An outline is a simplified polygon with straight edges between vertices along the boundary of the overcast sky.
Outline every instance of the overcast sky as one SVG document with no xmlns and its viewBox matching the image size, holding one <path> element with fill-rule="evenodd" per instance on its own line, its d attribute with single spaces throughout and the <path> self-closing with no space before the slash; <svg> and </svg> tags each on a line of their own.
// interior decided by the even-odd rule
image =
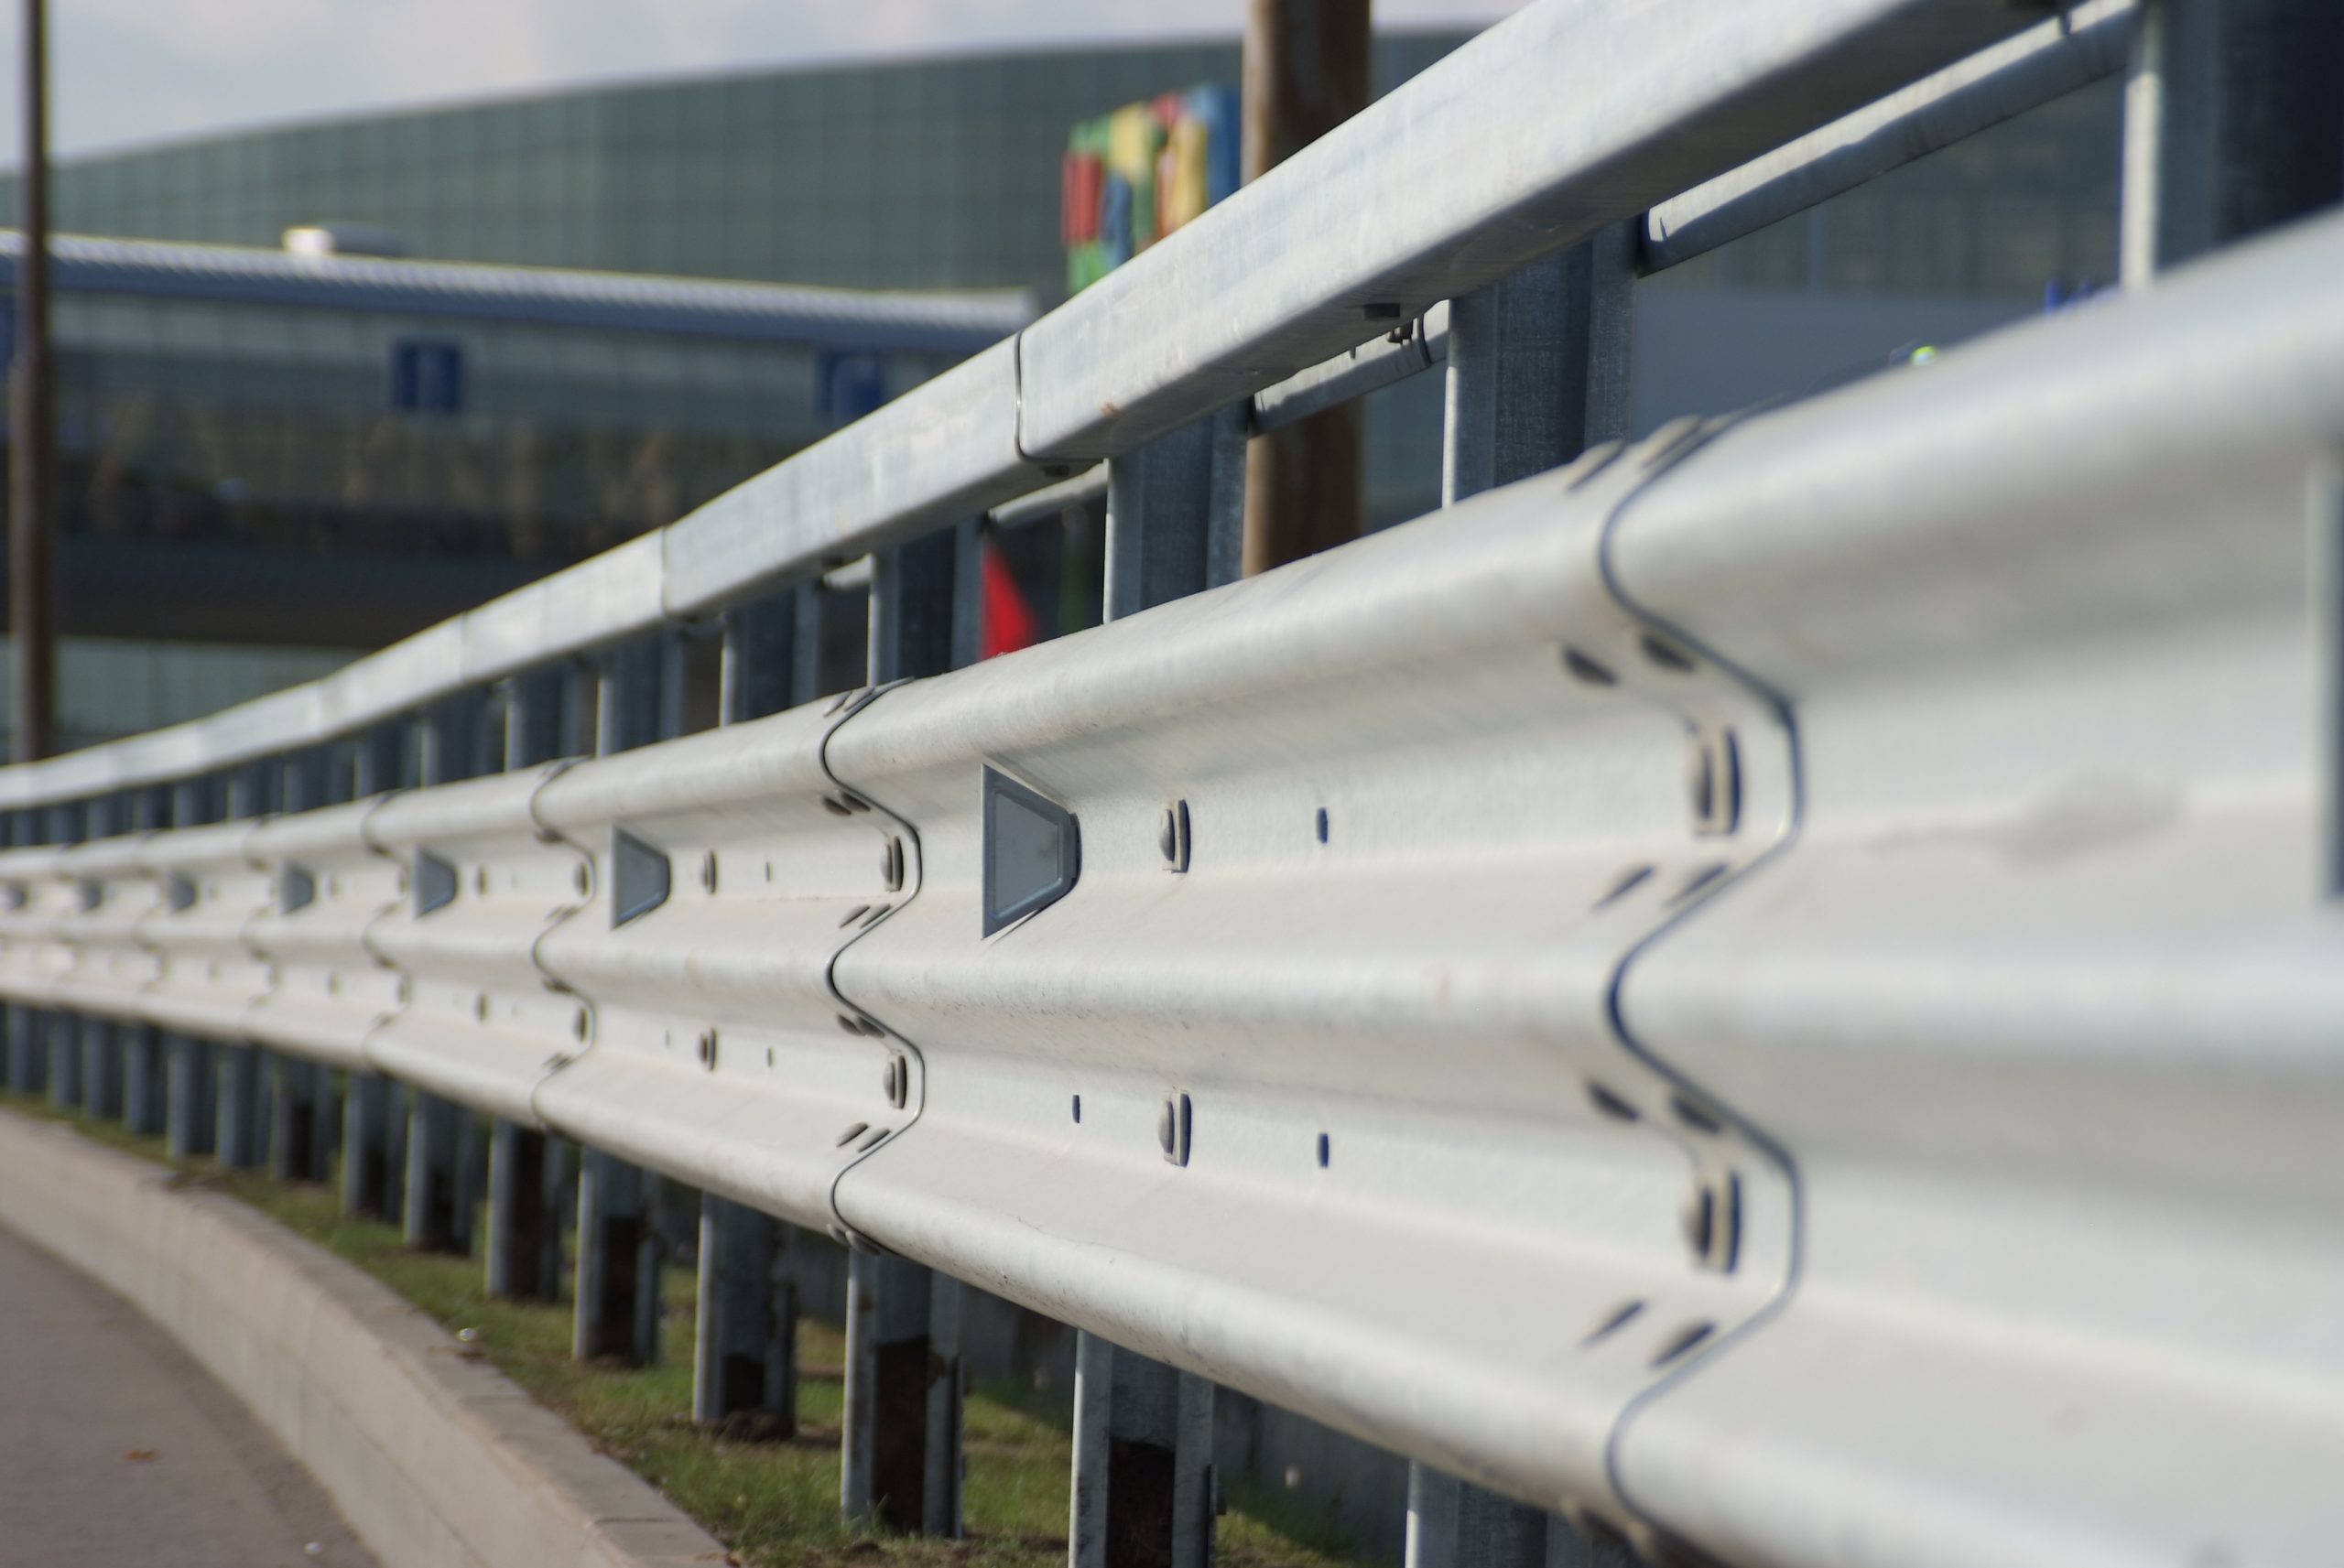
<svg viewBox="0 0 2344 1568">
<path fill-rule="evenodd" d="M 201 132 L 393 107 L 498 96 L 575 84 L 849 58 L 878 58 L 1041 41 L 1234 33 L 1241 26 L 1246 0 L 51 0 L 51 142 L 60 155 L 175 139 Z M 1377 0 L 1379 27 L 1481 24 L 1514 9 L 1517 0 Z M 19 45 L 11 14 L 0 100 L 5 106 L 0 162 L 14 163 L 20 143 L 16 84 Z"/>
</svg>

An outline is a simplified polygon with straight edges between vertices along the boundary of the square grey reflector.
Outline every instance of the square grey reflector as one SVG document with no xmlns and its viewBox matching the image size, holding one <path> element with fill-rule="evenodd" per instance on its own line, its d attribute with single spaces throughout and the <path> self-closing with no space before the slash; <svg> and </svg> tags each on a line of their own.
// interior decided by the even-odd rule
<svg viewBox="0 0 2344 1568">
<path fill-rule="evenodd" d="M 1080 838 L 1077 818 L 1068 809 L 988 766 L 982 781 L 982 826 L 983 935 L 991 935 L 1063 897 L 1074 886 L 1080 872 Z"/>
<path fill-rule="evenodd" d="M 283 912 L 289 914 L 312 903 L 315 897 L 315 880 L 313 875 L 302 868 L 288 864 L 280 875 L 280 904 Z"/>
<path fill-rule="evenodd" d="M 616 928 L 660 906 L 669 896 L 671 882 L 670 860 L 665 852 L 621 830 L 613 828 L 612 855 L 613 879 L 612 928 Z"/>
<path fill-rule="evenodd" d="M 453 865 L 426 851 L 418 850 L 414 876 L 416 912 L 418 916 L 428 914 L 454 902 L 458 892 L 458 874 Z"/>
</svg>

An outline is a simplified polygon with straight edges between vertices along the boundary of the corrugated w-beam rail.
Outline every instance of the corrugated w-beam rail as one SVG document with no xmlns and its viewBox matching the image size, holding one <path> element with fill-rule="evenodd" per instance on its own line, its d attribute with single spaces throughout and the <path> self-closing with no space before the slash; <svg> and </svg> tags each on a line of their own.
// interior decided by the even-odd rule
<svg viewBox="0 0 2344 1568">
<path fill-rule="evenodd" d="M 0 851 L 0 997 L 370 1071 L 1000 1293 L 1170 1367 L 1269 1400 L 1665 1557 L 1778 1567 L 2328 1563 L 2344 1531 L 2344 946 L 2338 741 L 2344 681 L 2344 217 L 2238 246 L 2144 290 L 1775 413 L 1670 427 L 1281 571 L 1199 591 L 1018 654 L 639 747 L 292 813 Z M 1520 16 L 1048 319 L 690 519 L 338 677 L 179 734 L 0 776 L 16 812 L 315 745 L 466 686 L 612 643 L 1022 492 L 1309 368 L 1379 299 L 1406 313 L 1625 216 L 1623 189 L 1677 190 L 1803 128 L 1752 104 L 1882 92 L 2029 18 L 1993 5 L 1549 5 Z M 1633 126 L 1572 140 L 1543 70 L 1566 64 Z M 1420 179 L 1422 157 L 1536 124 L 1518 159 Z M 1396 214 L 1340 151 L 1408 150 Z M 1307 289 L 1275 258 L 1335 231 Z M 1631 49 L 1679 22 L 1719 50 Z M 1210 307 L 1219 334 L 1163 329 Z"/>
</svg>

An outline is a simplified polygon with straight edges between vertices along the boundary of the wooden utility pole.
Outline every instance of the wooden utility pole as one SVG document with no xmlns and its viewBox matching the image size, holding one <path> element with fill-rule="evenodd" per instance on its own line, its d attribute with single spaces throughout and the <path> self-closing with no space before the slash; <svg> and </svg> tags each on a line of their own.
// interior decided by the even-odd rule
<svg viewBox="0 0 2344 1568">
<path fill-rule="evenodd" d="M 25 0 L 22 8 L 22 160 L 20 175 L 20 247 L 16 272 L 16 339 L 12 365 L 9 577 L 11 625 L 15 643 L 15 755 L 19 762 L 40 759 L 52 751 L 55 693 L 53 549 L 55 488 L 53 375 L 49 340 L 46 0 Z"/>
<path fill-rule="evenodd" d="M 1243 174 L 1249 182 L 1368 105 L 1371 96 L 1372 35 L 1369 0 L 1252 0 L 1243 52 Z M 1362 409 L 1353 402 L 1251 440 L 1248 456 L 1243 570 L 1252 575 L 1358 536 L 1362 520 Z"/>
</svg>

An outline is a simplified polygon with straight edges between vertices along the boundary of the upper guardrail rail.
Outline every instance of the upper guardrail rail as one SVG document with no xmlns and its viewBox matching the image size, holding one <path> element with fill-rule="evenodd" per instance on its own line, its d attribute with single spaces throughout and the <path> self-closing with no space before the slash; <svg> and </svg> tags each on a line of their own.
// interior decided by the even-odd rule
<svg viewBox="0 0 2344 1568">
<path fill-rule="evenodd" d="M 668 525 L 411 637 L 323 678 L 208 717 L 40 762 L 0 769 L 0 810 L 15 810 L 175 780 L 346 735 L 452 694 L 729 605 L 1035 490 L 1314 365 L 1611 222 L 1633 216 L 2036 23 L 2057 7 L 2023 0 L 1664 0 L 1625 10 L 1601 0 L 1538 0 L 1042 319 Z"/>
</svg>

